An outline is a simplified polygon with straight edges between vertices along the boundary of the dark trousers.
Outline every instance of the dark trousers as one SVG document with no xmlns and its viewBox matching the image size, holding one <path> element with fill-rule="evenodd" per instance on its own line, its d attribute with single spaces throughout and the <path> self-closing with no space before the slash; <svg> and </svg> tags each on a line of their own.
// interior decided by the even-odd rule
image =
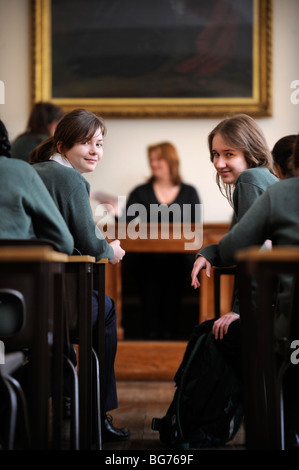
<svg viewBox="0 0 299 470">
<path fill-rule="evenodd" d="M 105 298 L 105 365 L 104 369 L 105 377 L 104 384 L 105 386 L 103 403 L 105 403 L 103 413 L 114 409 L 118 407 L 115 374 L 114 369 L 114 365 L 117 347 L 116 309 L 114 301 L 106 295 Z M 92 311 L 93 315 L 93 321 L 94 333 L 96 330 L 98 315 L 98 292 L 93 290 L 93 307 Z M 96 348 L 98 339 L 96 334 L 94 334 L 93 341 L 94 348 Z"/>
<path fill-rule="evenodd" d="M 105 352 L 104 383 L 105 388 L 103 398 L 104 408 L 101 412 L 105 413 L 118 407 L 118 403 L 114 367 L 114 363 L 116 354 L 117 344 L 116 313 L 115 302 L 109 297 L 105 295 Z M 97 333 L 98 307 L 98 293 L 95 289 L 93 292 L 92 307 L 93 333 L 93 346 L 96 351 L 97 349 L 98 340 Z M 71 396 L 70 374 L 67 371 L 64 375 L 64 396 Z M 77 361 L 75 348 L 71 345 L 68 353 L 69 357 L 75 366 L 77 365 Z"/>
</svg>

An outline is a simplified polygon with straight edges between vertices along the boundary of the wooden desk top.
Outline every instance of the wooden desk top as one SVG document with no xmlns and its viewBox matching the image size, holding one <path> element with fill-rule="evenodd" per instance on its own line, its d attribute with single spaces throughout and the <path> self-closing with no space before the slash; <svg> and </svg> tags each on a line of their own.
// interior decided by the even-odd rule
<svg viewBox="0 0 299 470">
<path fill-rule="evenodd" d="M 67 262 L 69 257 L 65 254 L 54 251 L 51 247 L 45 246 L 0 246 L 0 262 L 32 262 L 43 261 L 52 262 Z"/>
<path fill-rule="evenodd" d="M 118 224 L 116 232 L 116 238 L 119 238 L 122 247 L 126 252 L 145 253 L 195 253 L 202 247 L 202 230 L 193 223 L 187 224 L 185 230 L 183 224 L 149 224 L 141 223 L 136 225 L 137 229 L 130 229 L 130 224 Z"/>
<path fill-rule="evenodd" d="M 97 264 L 104 264 L 108 263 L 108 258 L 102 258 L 96 261 L 95 257 L 94 257 L 87 255 L 70 255 L 72 256 L 68 256 L 68 262 L 89 262 Z"/>
<path fill-rule="evenodd" d="M 88 255 L 70 255 L 72 256 L 68 256 L 68 262 L 80 262 L 78 263 L 89 262 L 94 263 L 96 258 Z"/>
<path fill-rule="evenodd" d="M 102 258 L 98 260 L 97 259 L 96 264 L 107 264 L 108 262 L 108 258 Z"/>
<path fill-rule="evenodd" d="M 12 246 L 6 245 L 8 246 L 0 246 L 0 262 L 34 262 L 38 261 L 61 262 L 74 262 L 78 263 L 89 262 L 97 264 L 104 264 L 108 263 L 108 258 L 103 258 L 97 261 L 96 262 L 95 257 L 87 255 L 71 255 L 69 256 L 63 253 L 58 252 L 54 250 L 49 246 L 33 246 L 23 245 Z"/>
<path fill-rule="evenodd" d="M 274 247 L 270 250 L 263 250 L 259 247 L 252 247 L 243 250 L 237 253 L 236 257 L 237 261 L 260 262 L 292 262 L 296 263 L 299 262 L 299 246 L 281 246 L 279 247 Z"/>
</svg>

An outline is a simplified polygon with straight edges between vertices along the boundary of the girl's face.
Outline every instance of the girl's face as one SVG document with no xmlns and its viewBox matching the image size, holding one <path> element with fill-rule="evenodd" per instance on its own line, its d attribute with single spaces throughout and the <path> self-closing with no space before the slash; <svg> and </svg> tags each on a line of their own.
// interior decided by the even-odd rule
<svg viewBox="0 0 299 470">
<path fill-rule="evenodd" d="M 86 173 L 94 171 L 96 167 L 101 159 L 103 155 L 103 138 L 101 129 L 99 128 L 90 140 L 86 141 L 79 142 L 74 144 L 72 148 L 64 152 L 64 156 L 68 159 L 72 166 L 81 173 Z"/>
<path fill-rule="evenodd" d="M 245 158 L 243 151 L 232 147 L 224 141 L 220 134 L 216 134 L 212 141 L 212 147 L 213 163 L 219 175 L 224 183 L 229 184 L 235 184 L 239 176 L 242 172 L 248 168 L 248 165 Z"/>
<path fill-rule="evenodd" d="M 153 150 L 153 151 L 150 152 L 149 158 L 149 162 L 152 173 L 153 176 L 157 178 L 162 177 L 169 176 L 170 174 L 170 168 L 168 162 L 160 156 L 157 152 Z"/>
</svg>

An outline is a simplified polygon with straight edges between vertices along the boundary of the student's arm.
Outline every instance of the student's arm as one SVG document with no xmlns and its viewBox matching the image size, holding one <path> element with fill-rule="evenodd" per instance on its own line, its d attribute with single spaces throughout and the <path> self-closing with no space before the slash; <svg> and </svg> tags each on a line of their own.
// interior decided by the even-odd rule
<svg viewBox="0 0 299 470">
<path fill-rule="evenodd" d="M 84 182 L 76 179 L 76 183 L 67 194 L 63 193 L 63 200 L 59 200 L 59 208 L 74 239 L 75 248 L 82 254 L 87 254 L 96 258 L 96 259 L 105 258 L 112 260 L 114 256 L 114 252 L 112 248 L 96 225 L 93 216 L 88 193 Z"/>
<path fill-rule="evenodd" d="M 222 260 L 219 254 L 218 244 L 210 244 L 201 249 L 196 255 L 196 260 L 195 260 L 191 274 L 191 286 L 197 289 L 200 285 L 198 278 L 199 273 L 204 267 L 205 269 L 206 277 L 210 277 L 211 269 L 212 266 L 224 266 L 226 265 Z"/>
<path fill-rule="evenodd" d="M 236 263 L 235 256 L 237 252 L 251 246 L 261 246 L 266 239 L 271 239 L 272 237 L 269 228 L 271 217 L 271 208 L 269 195 L 267 190 L 251 207 L 242 218 L 222 239 L 218 244 L 219 254 L 223 262 L 228 265 Z"/>
</svg>

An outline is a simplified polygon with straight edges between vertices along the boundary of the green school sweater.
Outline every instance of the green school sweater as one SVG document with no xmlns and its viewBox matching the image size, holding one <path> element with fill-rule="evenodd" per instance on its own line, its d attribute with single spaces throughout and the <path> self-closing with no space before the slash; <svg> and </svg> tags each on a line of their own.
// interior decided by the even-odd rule
<svg viewBox="0 0 299 470">
<path fill-rule="evenodd" d="M 12 142 L 11 147 L 11 153 L 12 157 L 23 160 L 29 162 L 30 153 L 41 143 L 48 138 L 48 135 L 42 134 L 38 134 L 24 133 L 16 137 L 16 139 Z"/>
<path fill-rule="evenodd" d="M 252 206 L 247 212 L 239 223 L 234 226 L 223 238 L 219 244 L 219 254 L 224 264 L 234 264 L 236 253 L 241 250 L 251 246 L 258 246 L 263 244 L 266 239 L 272 240 L 273 246 L 278 246 L 299 245 L 299 177 L 293 177 L 279 182 L 269 187 L 264 193 Z M 276 335 L 284 335 L 286 331 L 287 325 L 286 319 L 289 311 L 289 301 L 291 293 L 291 278 L 288 276 L 281 276 L 280 281 L 281 281 L 280 290 L 278 297 L 278 306 L 276 322 Z"/>
<path fill-rule="evenodd" d="M 64 219 L 74 239 L 75 247 L 82 255 L 88 255 L 93 256 L 97 259 L 104 258 L 112 259 L 114 254 L 113 250 L 97 227 L 94 221 L 89 198 L 90 190 L 90 186 L 86 179 L 75 169 L 67 167 L 56 162 L 51 160 L 35 164 L 33 166 L 43 181 L 58 208 Z"/>
<path fill-rule="evenodd" d="M 27 239 L 36 238 L 48 240 L 56 245 L 58 251 L 68 254 L 72 253 L 74 244 L 73 239 L 61 215 L 49 194 L 44 184 L 37 174 L 29 164 L 23 161 L 0 156 L 0 239 Z"/>
</svg>

